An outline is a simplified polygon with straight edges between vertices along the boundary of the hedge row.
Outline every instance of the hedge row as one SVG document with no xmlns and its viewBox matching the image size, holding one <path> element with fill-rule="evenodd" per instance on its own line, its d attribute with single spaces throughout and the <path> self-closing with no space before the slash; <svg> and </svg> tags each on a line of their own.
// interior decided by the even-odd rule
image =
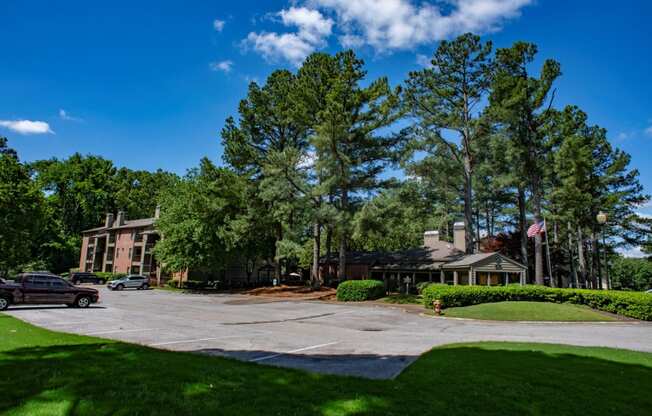
<svg viewBox="0 0 652 416">
<path fill-rule="evenodd" d="M 424 305 L 429 309 L 435 299 L 440 299 L 443 308 L 465 306 L 486 303 L 506 301 L 535 301 L 561 303 L 569 303 L 588 306 L 595 309 L 643 320 L 652 321 L 652 294 L 640 292 L 626 292 L 607 290 L 564 289 L 533 285 L 512 285 L 492 287 L 482 286 L 454 286 L 439 284 L 432 284 L 425 287 L 422 292 Z"/>
<path fill-rule="evenodd" d="M 338 301 L 361 301 L 377 299 L 385 296 L 385 291 L 384 282 L 377 280 L 348 280 L 339 284 L 337 288 L 337 292 L 336 296 Z"/>
<path fill-rule="evenodd" d="M 126 276 L 126 273 L 121 273 L 101 272 L 95 272 L 94 274 L 99 278 L 106 280 L 107 282 L 111 280 L 116 280 Z"/>
</svg>

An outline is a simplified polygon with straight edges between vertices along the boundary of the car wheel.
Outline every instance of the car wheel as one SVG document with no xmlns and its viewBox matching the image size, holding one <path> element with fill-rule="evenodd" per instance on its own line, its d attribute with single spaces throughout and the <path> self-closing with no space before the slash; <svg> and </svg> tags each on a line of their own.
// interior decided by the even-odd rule
<svg viewBox="0 0 652 416">
<path fill-rule="evenodd" d="M 121 291 L 124 289 L 124 285 L 122 284 L 120 284 L 116 286 L 116 290 Z"/>
<path fill-rule="evenodd" d="M 104 280 L 99 280 L 99 284 L 102 285 L 103 285 L 107 282 Z"/>
<path fill-rule="evenodd" d="M 81 308 L 86 308 L 91 305 L 91 301 L 90 297 L 86 296 L 81 296 L 77 298 L 75 302 L 75 306 Z"/>
<path fill-rule="evenodd" d="M 144 283 L 141 287 L 142 290 L 146 290 L 149 289 L 149 285 L 146 283 Z"/>
<path fill-rule="evenodd" d="M 0 297 L 0 311 L 5 310 L 9 307 L 10 301 L 5 297 Z"/>
</svg>

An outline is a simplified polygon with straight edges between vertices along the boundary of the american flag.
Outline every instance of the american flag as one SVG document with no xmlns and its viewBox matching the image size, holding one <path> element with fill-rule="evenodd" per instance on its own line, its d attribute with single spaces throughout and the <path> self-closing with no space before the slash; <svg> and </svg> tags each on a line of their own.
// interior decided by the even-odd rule
<svg viewBox="0 0 652 416">
<path fill-rule="evenodd" d="M 545 222 L 543 221 L 539 221 L 541 222 L 536 222 L 529 227 L 527 231 L 527 235 L 529 239 L 530 238 L 545 231 Z"/>
</svg>

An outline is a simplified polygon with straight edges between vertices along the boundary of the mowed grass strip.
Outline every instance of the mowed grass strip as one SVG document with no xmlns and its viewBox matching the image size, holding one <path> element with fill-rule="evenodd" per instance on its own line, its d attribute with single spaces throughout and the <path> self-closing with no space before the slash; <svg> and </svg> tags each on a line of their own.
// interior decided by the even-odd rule
<svg viewBox="0 0 652 416">
<path fill-rule="evenodd" d="M 513 343 L 489 343 L 457 344 L 434 349 L 420 358 L 395 380 L 378 381 L 316 374 L 188 353 L 171 352 L 89 337 L 61 334 L 38 328 L 0 313 L 0 415 L 299 415 L 507 415 L 561 415 L 648 414 L 652 406 L 652 354 L 604 348 L 586 348 L 556 345 Z"/>
<path fill-rule="evenodd" d="M 569 304 L 562 304 L 543 302 L 513 301 L 505 301 L 507 302 L 488 303 L 463 307 L 448 308 L 444 310 L 444 316 L 451 317 L 486 320 L 513 321 L 563 321 L 567 322 L 588 321 L 613 321 L 618 319 L 609 314 L 596 311 L 588 307 Z"/>
</svg>

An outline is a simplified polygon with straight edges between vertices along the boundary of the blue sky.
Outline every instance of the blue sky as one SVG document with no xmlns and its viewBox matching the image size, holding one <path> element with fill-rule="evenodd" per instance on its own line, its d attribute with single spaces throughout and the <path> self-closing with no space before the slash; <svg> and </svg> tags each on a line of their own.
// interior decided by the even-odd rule
<svg viewBox="0 0 652 416">
<path fill-rule="evenodd" d="M 219 133 L 227 116 L 234 114 L 250 80 L 261 80 L 278 67 L 294 68 L 305 54 L 315 50 L 336 51 L 350 45 L 366 60 L 370 76 L 388 75 L 393 85 L 398 83 L 436 48 L 438 41 L 472 29 L 503 48 L 520 39 L 538 44 L 540 59 L 557 58 L 564 74 L 557 84 L 556 107 L 575 103 L 589 114 L 590 122 L 607 127 L 612 142 L 631 154 L 647 192 L 652 192 L 652 86 L 651 3 L 642 1 L 452 0 L 447 2 L 403 0 L 342 0 L 209 2 L 131 1 L 108 2 L 3 0 L 0 5 L 3 34 L 0 38 L 0 135 L 6 135 L 23 160 L 67 156 L 75 152 L 98 154 L 134 169 L 163 169 L 183 173 L 205 155 L 218 162 L 222 158 Z M 652 214 L 652 207 L 642 207 L 642 213 Z"/>
</svg>

